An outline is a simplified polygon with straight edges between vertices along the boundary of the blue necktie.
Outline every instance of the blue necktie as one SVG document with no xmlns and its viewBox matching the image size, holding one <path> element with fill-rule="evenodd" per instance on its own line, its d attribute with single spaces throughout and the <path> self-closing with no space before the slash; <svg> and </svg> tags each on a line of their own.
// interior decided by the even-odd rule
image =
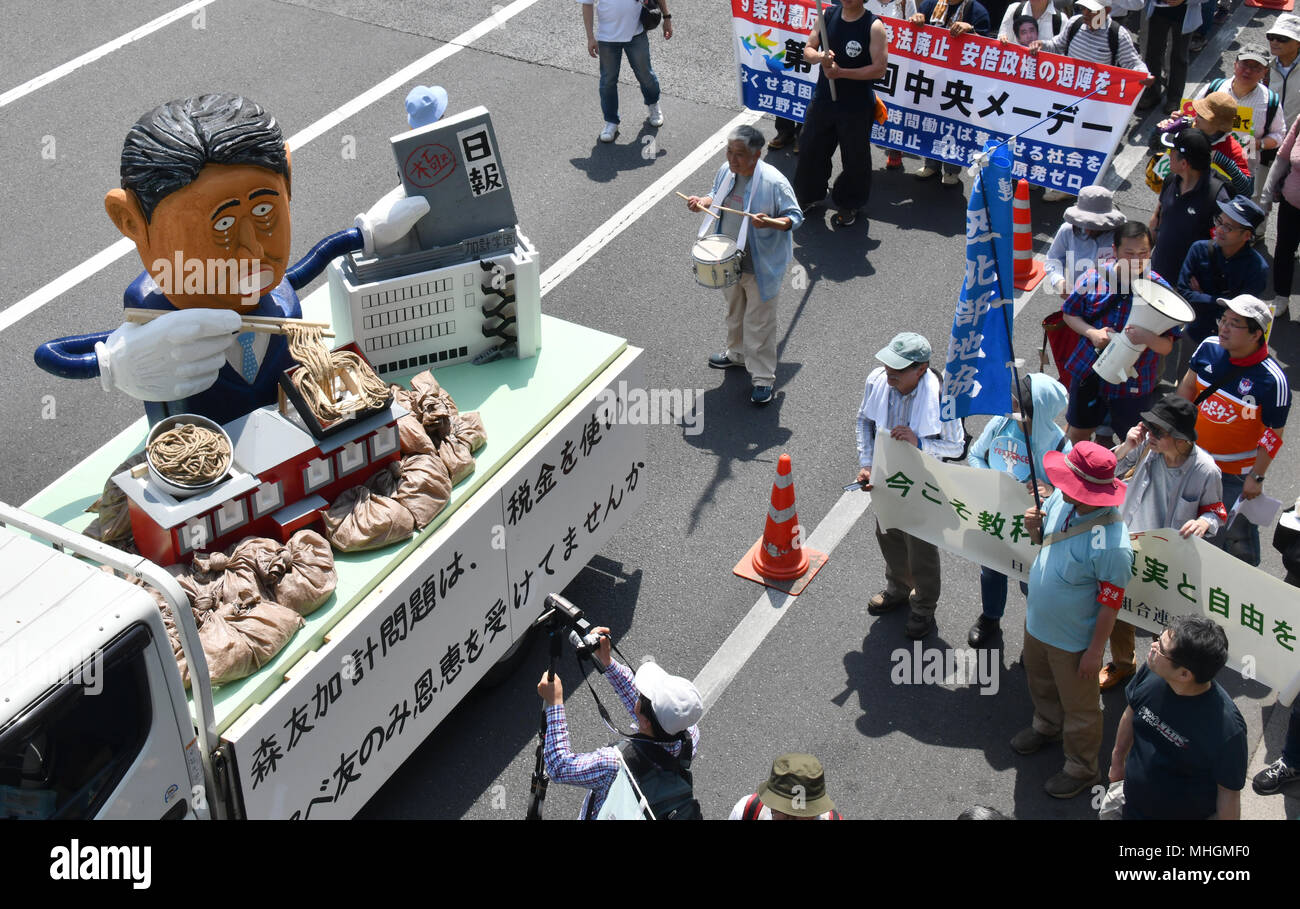
<svg viewBox="0 0 1300 909">
<path fill-rule="evenodd" d="M 258 364 L 253 351 L 254 332 L 246 332 L 239 335 L 237 339 L 243 350 L 242 369 L 243 378 L 251 385 L 254 381 L 258 372 Z"/>
</svg>

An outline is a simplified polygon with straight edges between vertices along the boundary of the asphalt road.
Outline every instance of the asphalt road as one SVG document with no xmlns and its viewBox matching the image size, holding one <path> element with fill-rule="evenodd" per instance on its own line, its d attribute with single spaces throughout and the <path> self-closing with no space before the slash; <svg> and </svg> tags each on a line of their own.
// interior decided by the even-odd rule
<svg viewBox="0 0 1300 909">
<path fill-rule="evenodd" d="M 0 107 L 0 144 L 8 225 L 0 234 L 1 309 L 27 298 L 120 240 L 103 209 L 103 194 L 114 185 L 122 137 L 135 118 L 163 100 L 204 91 L 233 90 L 259 100 L 293 136 L 493 14 L 500 24 L 461 50 L 314 134 L 293 150 L 294 255 L 344 225 L 393 185 L 387 139 L 404 124 L 401 102 L 410 85 L 436 83 L 449 89 L 452 112 L 481 104 L 491 109 L 523 230 L 552 264 L 737 114 L 727 4 L 675 7 L 673 40 L 651 39 L 667 123 L 656 131 L 645 125 L 639 96 L 624 70 L 622 135 L 614 146 L 601 146 L 596 63 L 586 55 L 579 10 L 571 0 L 485 4 L 445 0 L 436 3 L 218 1 Z M 853 422 L 874 354 L 900 329 L 917 330 L 945 349 L 964 260 L 963 190 L 884 170 L 880 153 L 868 219 L 839 232 L 817 213 L 794 236 L 800 282 L 783 290 L 776 399 L 763 410 L 750 406 L 745 376 L 708 370 L 704 360 L 724 342 L 722 295 L 694 284 L 688 254 L 698 220 L 671 193 L 553 289 L 544 302 L 549 313 L 619 335 L 647 350 L 646 379 L 650 387 L 703 389 L 703 432 L 650 426 L 651 501 L 566 592 L 634 658 L 652 653 L 672 671 L 693 678 L 752 607 L 761 589 L 730 574 L 732 565 L 760 534 L 776 460 L 785 451 L 794 459 L 801 523 L 816 528 L 856 474 Z M 786 750 L 812 751 L 822 759 L 836 804 L 852 818 L 950 818 L 972 804 L 988 804 L 1025 819 L 1090 817 L 1089 800 L 1053 801 L 1040 787 L 1059 767 L 1059 751 L 1019 759 L 1006 744 L 1032 715 L 1020 659 L 1023 598 L 1012 594 L 996 694 L 956 686 L 896 686 L 889 682 L 890 652 L 907 645 L 901 613 L 873 621 L 864 603 L 883 583 L 883 569 L 869 513 L 851 525 L 818 578 L 755 651 L 705 717 L 696 780 L 706 816 L 719 818 L 766 776 L 772 757 Z M 24 502 L 139 415 L 138 405 L 93 383 L 59 380 L 36 370 L 30 354 L 46 338 L 116 326 L 122 290 L 141 268 L 132 249 L 0 332 L 0 500 Z M 366 818 L 518 818 L 526 809 L 538 718 L 534 686 L 546 659 L 538 645 L 508 682 L 470 695 L 365 808 Z M 0 41 L 0 91 L 7 91 L 174 8 L 177 0 L 44 3 L 12 2 Z M 977 567 L 945 555 L 937 646 L 961 647 L 979 608 Z M 588 750 L 608 740 L 570 660 L 563 667 L 575 747 Z M 1040 322 L 1052 303 L 1036 294 L 1016 322 L 1016 350 L 1036 366 Z M 1224 673 L 1257 741 L 1268 718 L 1268 691 Z M 1155 199 L 1136 174 L 1119 185 L 1118 202 L 1132 217 L 1148 218 Z M 1285 451 L 1270 473 L 1269 491 L 1286 499 L 1300 490 L 1300 468 Z M 1035 248 L 1041 256 L 1065 206 L 1040 204 L 1034 195 Z M 1300 329 L 1288 321 L 1273 334 L 1274 351 L 1293 377 Z M 582 793 L 552 785 L 546 815 L 573 817 Z M 688 194 L 707 192 L 721 149 L 675 187 Z M 1258 43 L 1269 15 L 1242 9 L 1234 19 Z M 1124 696 L 1105 697 L 1108 755 Z M 795 157 L 782 150 L 767 159 L 792 174 Z M 1263 569 L 1281 573 L 1280 559 L 1266 544 Z"/>
</svg>

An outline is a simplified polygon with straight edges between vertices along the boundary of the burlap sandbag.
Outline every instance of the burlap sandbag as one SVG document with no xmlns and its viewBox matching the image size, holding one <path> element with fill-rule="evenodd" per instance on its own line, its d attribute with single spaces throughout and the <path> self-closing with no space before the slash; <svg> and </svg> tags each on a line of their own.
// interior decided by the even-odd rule
<svg viewBox="0 0 1300 909">
<path fill-rule="evenodd" d="M 288 561 L 281 553 L 283 547 L 276 541 L 259 537 L 247 537 L 223 551 L 194 557 L 192 573 L 193 580 L 213 584 L 212 594 L 223 603 L 237 603 L 255 599 L 272 600 L 273 580 L 283 575 L 283 567 L 276 574 L 271 566 L 278 560 Z"/>
<path fill-rule="evenodd" d="M 436 442 L 437 452 L 447 469 L 453 485 L 458 483 L 473 472 L 475 465 L 474 452 L 483 446 L 486 440 L 486 435 L 480 415 L 476 412 L 458 414 L 453 421 L 452 432 L 446 437 Z"/>
<path fill-rule="evenodd" d="M 134 542 L 129 513 L 127 496 L 111 477 L 145 462 L 145 451 L 140 451 L 116 467 L 110 474 L 104 485 L 102 495 L 85 510 L 89 513 L 93 513 L 98 516 L 84 531 L 85 535 L 135 554 Z"/>
<path fill-rule="evenodd" d="M 417 398 L 422 414 L 428 413 L 438 416 L 454 417 L 459 411 L 451 395 L 438 383 L 431 370 L 425 370 L 412 378 L 411 383 L 412 392 Z"/>
<path fill-rule="evenodd" d="M 271 601 L 255 601 L 248 605 L 241 606 L 226 616 L 227 623 L 243 638 L 250 649 L 255 662 L 254 671 L 272 660 L 305 622 L 301 615 L 291 609 Z"/>
<path fill-rule="evenodd" d="M 403 456 L 418 454 L 435 455 L 435 446 L 418 418 L 411 413 L 398 419 L 398 428 L 400 449 Z"/>
<path fill-rule="evenodd" d="M 450 395 L 439 386 L 431 371 L 427 370 L 413 377 L 410 391 L 395 385 L 390 386 L 397 401 L 407 409 L 424 430 L 427 437 L 435 443 L 450 433 L 452 420 L 459 411 Z M 413 425 L 409 420 L 404 428 L 399 420 L 399 430 L 413 437 L 409 440 L 412 445 L 418 445 L 418 440 L 412 436 Z M 404 445 L 402 453 L 433 453 L 413 448 L 409 451 Z"/>
<path fill-rule="evenodd" d="M 275 587 L 274 596 L 276 602 L 300 615 L 309 615 L 327 601 L 336 587 L 337 579 L 332 553 L 328 540 L 312 530 L 301 530 L 292 536 L 284 550 L 288 555 L 289 569 Z"/>
<path fill-rule="evenodd" d="M 426 526 L 447 506 L 453 485 L 447 467 L 440 458 L 430 455 L 413 455 L 402 460 L 399 466 L 400 480 L 392 497 L 410 511 L 418 529 Z"/>
<path fill-rule="evenodd" d="M 275 603 L 256 600 L 241 604 L 227 603 L 206 614 L 199 633 L 212 684 L 221 685 L 247 677 L 270 661 L 305 622 L 298 614 Z"/>
<path fill-rule="evenodd" d="M 329 541 L 335 548 L 346 552 L 379 548 L 404 539 L 414 533 L 414 521 L 410 512 L 394 499 L 376 494 L 365 485 L 346 489 L 329 507 L 323 516 Z"/>
<path fill-rule="evenodd" d="M 390 390 L 394 396 L 394 400 L 410 413 L 398 419 L 399 446 L 403 456 L 414 454 L 436 454 L 433 443 L 423 426 L 416 403 L 416 396 L 413 392 L 403 389 L 396 385 L 390 385 Z"/>
</svg>

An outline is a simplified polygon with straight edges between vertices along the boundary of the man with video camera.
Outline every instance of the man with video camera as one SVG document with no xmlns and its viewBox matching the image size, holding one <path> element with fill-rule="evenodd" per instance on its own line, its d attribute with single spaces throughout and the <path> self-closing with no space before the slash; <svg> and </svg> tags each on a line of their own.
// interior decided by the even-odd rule
<svg viewBox="0 0 1300 909">
<path fill-rule="evenodd" d="M 689 680 L 667 674 L 656 662 L 645 662 L 634 675 L 628 667 L 611 659 L 610 629 L 597 626 L 598 644 L 592 654 L 598 670 L 605 675 L 639 730 L 619 747 L 610 746 L 578 755 L 570 747 L 561 680 L 544 672 L 537 689 L 545 707 L 544 765 L 552 781 L 590 788 L 579 818 L 595 819 L 624 761 L 659 819 L 697 819 L 701 815 L 691 789 L 690 763 L 699 741 L 698 721 L 705 710 L 699 692 Z"/>
</svg>

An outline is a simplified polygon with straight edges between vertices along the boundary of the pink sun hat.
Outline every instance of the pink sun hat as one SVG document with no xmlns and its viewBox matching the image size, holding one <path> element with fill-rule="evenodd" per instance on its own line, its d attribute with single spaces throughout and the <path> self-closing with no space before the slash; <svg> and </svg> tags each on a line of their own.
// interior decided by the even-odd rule
<svg viewBox="0 0 1300 909">
<path fill-rule="evenodd" d="M 1084 441 L 1074 446 L 1068 456 L 1058 451 L 1047 452 L 1043 458 L 1044 469 L 1051 484 L 1082 504 L 1092 506 L 1109 506 L 1122 504 L 1125 496 L 1126 484 L 1115 478 L 1116 460 L 1112 452 L 1101 445 Z"/>
</svg>

